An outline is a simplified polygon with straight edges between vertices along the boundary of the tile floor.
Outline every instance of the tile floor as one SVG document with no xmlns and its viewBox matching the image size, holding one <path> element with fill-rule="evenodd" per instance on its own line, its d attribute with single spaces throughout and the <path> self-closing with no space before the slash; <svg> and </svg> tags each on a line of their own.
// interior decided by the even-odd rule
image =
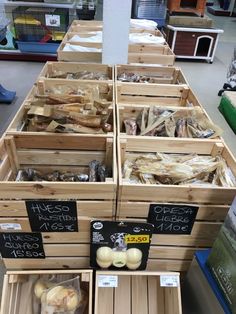
<svg viewBox="0 0 236 314">
<path fill-rule="evenodd" d="M 220 98 L 216 95 L 226 80 L 226 75 L 229 64 L 232 57 L 234 47 L 236 46 L 236 18 L 226 17 L 213 17 L 215 22 L 215 27 L 224 29 L 224 33 L 220 38 L 219 44 L 216 52 L 216 56 L 212 65 L 205 62 L 177 61 L 176 65 L 182 68 L 183 71 L 192 88 L 214 122 L 218 124 L 224 131 L 223 138 L 229 146 L 234 154 L 236 155 L 236 136 L 225 121 L 217 108 L 219 104 Z M 4 132 L 27 94 L 34 83 L 44 64 L 42 63 L 7 61 L 0 61 L 0 82 L 4 87 L 17 92 L 17 97 L 11 105 L 0 104 L 0 135 Z M 4 272 L 4 268 L 0 273 L 0 279 Z M 191 313 L 187 309 L 186 314 Z"/>
</svg>

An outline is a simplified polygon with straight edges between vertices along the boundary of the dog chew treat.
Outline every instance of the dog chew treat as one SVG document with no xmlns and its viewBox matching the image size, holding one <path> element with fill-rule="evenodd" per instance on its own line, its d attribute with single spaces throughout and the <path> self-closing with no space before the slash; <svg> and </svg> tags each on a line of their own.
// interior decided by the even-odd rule
<svg viewBox="0 0 236 314">
<path fill-rule="evenodd" d="M 89 182 L 97 182 L 99 178 L 98 175 L 98 167 L 101 166 L 99 161 L 94 160 L 89 163 Z"/>
<path fill-rule="evenodd" d="M 101 247 L 96 251 L 97 259 L 104 262 L 111 262 L 113 258 L 113 252 L 111 248 L 109 247 L 103 246 L 105 247 Z"/>
<path fill-rule="evenodd" d="M 62 286 L 56 286 L 48 291 L 46 295 L 46 304 L 49 306 L 55 307 L 55 310 L 71 311 L 75 311 L 78 307 L 81 300 L 81 297 L 77 291 L 73 288 L 69 288 Z"/>
<path fill-rule="evenodd" d="M 98 259 L 96 259 L 97 264 L 102 268 L 107 268 L 111 266 L 112 265 L 112 261 L 108 262 L 105 262 Z"/>
<path fill-rule="evenodd" d="M 97 255 L 96 261 L 98 265 L 102 268 L 107 268 L 111 266 L 112 265 L 113 257 L 113 252 L 111 248 L 109 247 L 100 247 L 96 252 L 96 257 Z"/>
<path fill-rule="evenodd" d="M 37 98 L 41 99 L 45 99 L 45 103 L 53 105 L 54 104 L 66 104 L 75 103 L 79 103 L 83 104 L 84 103 L 89 102 L 89 97 L 85 95 L 56 95 L 52 94 L 54 95 L 36 95 Z"/>
<path fill-rule="evenodd" d="M 139 249 L 135 248 L 132 248 L 128 249 L 126 253 L 127 253 L 127 263 L 130 263 L 135 264 L 141 261 L 142 257 L 142 251 Z"/>
<path fill-rule="evenodd" d="M 125 266 L 127 261 L 127 256 L 126 252 L 114 251 L 113 254 L 113 260 L 112 265 L 118 268 L 121 268 Z"/>
<path fill-rule="evenodd" d="M 136 264 L 127 262 L 126 264 L 127 268 L 129 268 L 131 270 L 135 270 L 139 268 L 141 264 L 141 260 L 140 262 L 134 263 Z"/>
</svg>

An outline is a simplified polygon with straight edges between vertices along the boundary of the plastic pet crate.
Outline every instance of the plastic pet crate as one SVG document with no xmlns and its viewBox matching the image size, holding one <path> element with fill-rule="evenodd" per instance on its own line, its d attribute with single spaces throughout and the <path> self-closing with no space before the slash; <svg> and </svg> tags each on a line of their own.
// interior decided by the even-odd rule
<svg viewBox="0 0 236 314">
<path fill-rule="evenodd" d="M 132 13 L 132 18 L 149 19 L 161 19 L 165 18 L 166 14 L 166 1 L 164 0 L 135 0 L 134 2 L 133 0 Z"/>
<path fill-rule="evenodd" d="M 69 21 L 69 10 L 65 9 L 29 7 L 17 7 L 12 13 L 16 36 L 17 40 L 22 41 L 34 41 L 39 42 L 58 41 L 62 40 L 67 30 Z"/>
<path fill-rule="evenodd" d="M 78 19 L 83 20 L 93 20 L 96 12 L 96 2 L 92 1 L 83 1 L 85 0 L 77 2 L 76 9 L 76 11 Z"/>
<path fill-rule="evenodd" d="M 60 44 L 58 43 L 49 43 L 31 42 L 25 42 L 17 41 L 18 47 L 18 48 L 21 52 L 28 53 L 41 53 L 56 54 L 57 49 L 58 49 Z"/>
</svg>

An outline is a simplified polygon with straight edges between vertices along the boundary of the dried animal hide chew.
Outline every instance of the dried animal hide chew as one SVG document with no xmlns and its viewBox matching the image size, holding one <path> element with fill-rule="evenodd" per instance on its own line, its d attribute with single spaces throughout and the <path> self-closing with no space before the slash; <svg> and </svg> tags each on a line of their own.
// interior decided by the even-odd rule
<svg viewBox="0 0 236 314">
<path fill-rule="evenodd" d="M 51 78 L 61 78 L 72 79 L 91 80 L 108 80 L 109 78 L 107 74 L 98 72 L 85 71 L 71 72 L 55 71 L 50 75 L 48 76 Z"/>
<path fill-rule="evenodd" d="M 157 153 L 156 155 L 148 154 L 129 159 L 125 161 L 123 171 L 123 177 L 133 182 L 135 177 L 138 183 L 164 184 L 183 185 L 190 184 L 201 185 L 210 184 L 214 186 L 219 186 L 232 187 L 236 186 L 236 178 L 221 156 L 214 157 L 210 156 L 199 156 L 195 154 L 186 155 Z"/>
<path fill-rule="evenodd" d="M 188 138 L 214 138 L 222 134 L 222 130 L 217 126 L 212 124 L 201 110 L 197 109 L 191 110 L 179 110 L 165 109 L 155 106 L 153 107 L 143 109 L 136 118 L 128 118 L 123 121 L 125 126 L 125 130 L 128 135 L 155 136 L 173 137 Z M 136 132 L 133 131 L 136 122 L 137 128 Z"/>
</svg>

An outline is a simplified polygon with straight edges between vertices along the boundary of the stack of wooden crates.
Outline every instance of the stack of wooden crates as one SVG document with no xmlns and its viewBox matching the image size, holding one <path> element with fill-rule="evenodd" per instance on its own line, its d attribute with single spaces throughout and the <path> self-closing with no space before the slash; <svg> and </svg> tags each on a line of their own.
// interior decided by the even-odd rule
<svg viewBox="0 0 236 314">
<path fill-rule="evenodd" d="M 143 108 L 158 106 L 186 111 L 195 108 L 200 108 L 206 118 L 210 119 L 189 86 L 181 70 L 175 67 L 120 65 L 113 66 L 93 64 L 81 64 L 57 62 L 53 63 L 48 62 L 40 74 L 37 82 L 28 95 L 10 125 L 1 143 L 1 162 L 0 220 L 2 233 L 6 224 L 19 224 L 22 232 L 31 232 L 31 227 L 25 203 L 26 200 L 76 200 L 78 214 L 79 232 L 65 233 L 42 232 L 42 236 L 46 256 L 46 260 L 32 259 L 4 259 L 7 268 L 21 268 L 25 269 L 42 268 L 72 268 L 89 267 L 90 221 L 94 219 L 112 219 L 132 221 L 147 221 L 150 204 L 190 204 L 200 207 L 190 235 L 154 234 L 152 241 L 148 269 L 181 271 L 187 270 L 196 249 L 211 247 L 234 196 L 236 188 L 161 185 L 131 184 L 122 178 L 123 163 L 132 154 L 140 154 L 150 152 L 183 153 L 196 153 L 202 155 L 223 156 L 232 171 L 236 173 L 236 164 L 234 158 L 221 138 L 207 139 L 169 138 L 144 136 L 131 136 L 124 133 L 124 120 L 131 117 L 136 117 Z M 26 115 L 36 94 L 44 95 L 58 85 L 81 86 L 88 84 L 98 86 L 104 95 L 111 93 L 113 101 L 111 107 L 113 119 L 113 131 L 106 134 L 63 134 L 43 132 L 31 132 L 24 130 Z M 92 183 L 74 182 L 14 182 L 18 170 L 29 167 L 37 169 L 69 169 L 84 168 L 93 158 L 112 166 L 112 177 L 103 182 Z M 108 74 L 109 81 L 88 81 L 55 79 L 51 78 L 53 71 L 76 72 L 85 70 Z M 121 73 L 132 73 L 148 77 L 154 77 L 156 83 L 130 83 L 122 82 L 117 79 Z"/>
</svg>

